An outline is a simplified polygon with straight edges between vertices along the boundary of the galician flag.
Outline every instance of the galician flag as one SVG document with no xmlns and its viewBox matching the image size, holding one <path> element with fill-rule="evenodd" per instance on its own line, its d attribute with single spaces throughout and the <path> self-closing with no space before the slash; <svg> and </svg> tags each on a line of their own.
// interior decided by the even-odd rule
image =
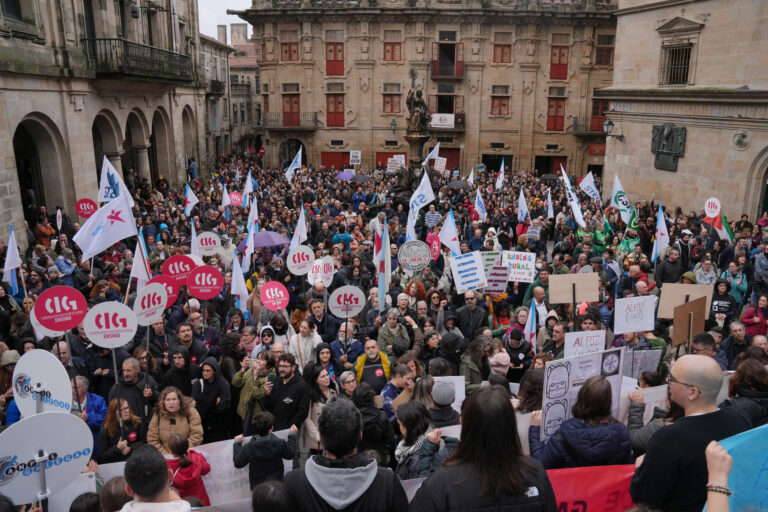
<svg viewBox="0 0 768 512">
<path fill-rule="evenodd" d="M 221 206 L 223 207 L 223 211 L 225 219 L 226 219 L 228 223 L 230 219 L 229 208 L 228 208 L 231 204 L 231 202 L 226 184 L 223 184 Z"/>
<path fill-rule="evenodd" d="M 547 217 L 550 218 L 554 218 L 553 206 L 552 201 L 551 195 L 551 191 L 549 188 L 547 191 Z"/>
<path fill-rule="evenodd" d="M 237 299 L 237 305 L 242 312 L 245 312 L 247 308 L 247 301 L 249 294 L 245 281 L 238 255 L 236 250 L 233 260 L 231 273 L 232 277 L 231 288 L 231 292 Z M 248 262 L 243 262 L 248 264 Z"/>
<path fill-rule="evenodd" d="M 451 251 L 452 255 L 457 256 L 461 254 L 460 244 L 458 239 L 458 235 L 452 210 L 449 210 L 449 213 L 445 220 L 440 232 L 438 236 L 442 244 L 448 247 Z"/>
<path fill-rule="evenodd" d="M 190 255 L 199 257 L 198 237 L 196 231 L 195 226 L 193 220 L 191 223 L 191 240 Z"/>
<path fill-rule="evenodd" d="M 526 201 L 524 192 L 522 187 L 521 187 L 518 200 L 518 222 L 523 223 L 526 218 L 530 216 Z"/>
<path fill-rule="evenodd" d="M 579 185 L 582 190 L 587 193 L 590 197 L 596 201 L 598 207 L 601 207 L 602 203 L 601 197 L 594 179 L 592 172 L 590 171 L 581 181 Z"/>
<path fill-rule="evenodd" d="M 257 198 L 258 197 L 254 196 L 249 210 L 248 221 L 248 225 L 250 226 L 254 224 L 258 224 L 258 205 Z"/>
<path fill-rule="evenodd" d="M 293 160 L 286 170 L 285 173 L 286 179 L 291 182 L 295 174 L 296 170 L 300 169 L 302 160 L 302 156 L 303 146 L 301 146 L 298 151 Z"/>
<path fill-rule="evenodd" d="M 374 243 L 374 254 L 379 256 L 374 259 L 377 268 L 378 276 L 378 288 L 379 308 L 382 312 L 386 310 L 386 294 L 389 289 L 391 281 L 391 255 L 390 242 L 386 217 L 384 217 L 384 223 L 377 218 L 377 222 Z"/>
<path fill-rule="evenodd" d="M 243 191 L 243 208 L 247 208 L 250 195 L 253 191 L 253 184 L 252 177 L 250 171 L 246 171 L 246 180 Z"/>
<path fill-rule="evenodd" d="M 80 230 L 74 235 L 73 239 L 82 250 L 82 259 L 88 259 L 103 251 L 116 242 L 138 234 L 135 222 L 129 202 L 129 194 L 120 194 L 116 199 L 100 208 L 82 226 Z"/>
<path fill-rule="evenodd" d="M 257 222 L 249 222 L 247 235 L 245 244 L 245 248 L 243 258 L 243 264 L 246 268 L 246 272 L 250 270 L 251 262 L 251 256 L 254 252 L 254 248 L 253 246 L 254 242 L 253 238 L 257 230 Z"/>
<path fill-rule="evenodd" d="M 2 280 L 10 285 L 12 295 L 18 295 L 18 282 L 16 269 L 22 265 L 22 261 L 20 257 L 13 226 L 11 223 L 10 228 L 9 238 L 7 246 L 7 252 L 4 267 L 3 279 Z"/>
<path fill-rule="evenodd" d="M 184 201 L 184 206 L 185 216 L 189 217 L 195 205 L 199 203 L 199 201 L 197 197 L 192 190 L 189 184 L 187 184 L 186 187 Z"/>
<path fill-rule="evenodd" d="M 655 231 L 655 238 L 651 260 L 655 263 L 664 248 L 666 248 L 669 244 L 670 239 L 666 223 L 662 209 L 661 203 L 660 201 L 657 217 L 657 223 Z"/>
<path fill-rule="evenodd" d="M 421 181 L 419 186 L 414 192 L 409 203 L 409 210 L 406 229 L 406 241 L 416 240 L 417 236 L 415 232 L 415 225 L 420 211 L 422 207 L 435 200 L 434 194 L 429 177 L 427 172 L 423 172 Z"/>
<path fill-rule="evenodd" d="M 500 168 L 495 185 L 496 192 L 500 191 L 503 185 L 504 179 L 505 166 L 504 162 L 504 158 L 502 158 Z"/>
<path fill-rule="evenodd" d="M 478 214 L 480 222 L 485 222 L 487 218 L 487 211 L 481 195 L 479 188 L 476 193 L 476 197 L 474 205 L 475 210 Z"/>
<path fill-rule="evenodd" d="M 290 244 L 289 251 L 300 245 L 305 241 L 308 240 L 307 231 L 307 226 L 305 218 L 305 210 L 303 206 L 300 208 L 301 212 L 295 229 Z"/>
<path fill-rule="evenodd" d="M 434 147 L 423 161 L 422 163 L 422 167 L 426 167 L 430 159 L 434 159 L 438 157 L 439 153 L 440 143 L 438 142 L 435 147 Z"/>
<path fill-rule="evenodd" d="M 710 224 L 717 233 L 721 240 L 727 240 L 732 243 L 734 239 L 734 234 L 725 216 L 721 211 L 720 215 L 715 217 L 704 217 L 701 221 Z"/>
<path fill-rule="evenodd" d="M 474 167 L 473 167 L 469 176 L 468 177 L 467 182 L 470 184 L 468 185 L 473 185 L 474 183 Z"/>
<path fill-rule="evenodd" d="M 140 229 L 138 233 L 138 238 L 136 250 L 130 276 L 130 278 L 137 278 L 137 291 L 141 289 L 152 277 L 152 274 L 148 259 L 148 255 L 143 233 L 143 229 Z"/>
<path fill-rule="evenodd" d="M 613 189 L 610 200 L 611 205 L 619 210 L 623 222 L 629 224 L 630 214 L 630 204 L 617 174 L 614 174 L 614 180 Z"/>
<path fill-rule="evenodd" d="M 531 302 L 526 323 L 524 327 L 523 336 L 523 340 L 529 343 L 534 354 L 536 353 L 536 340 L 537 328 L 536 315 L 537 311 L 535 305 L 535 300 L 531 300 Z"/>
<path fill-rule="evenodd" d="M 134 201 L 120 175 L 104 154 L 102 166 L 99 189 L 97 200 L 100 203 L 107 203 L 115 199 L 120 195 L 124 195 L 128 196 L 129 204 L 132 209 L 134 205 Z"/>
<path fill-rule="evenodd" d="M 568 198 L 569 204 L 573 212 L 574 218 L 579 226 L 586 227 L 586 226 L 578 199 L 572 187 L 569 179 L 561 163 L 561 171 L 564 184 Z"/>
</svg>

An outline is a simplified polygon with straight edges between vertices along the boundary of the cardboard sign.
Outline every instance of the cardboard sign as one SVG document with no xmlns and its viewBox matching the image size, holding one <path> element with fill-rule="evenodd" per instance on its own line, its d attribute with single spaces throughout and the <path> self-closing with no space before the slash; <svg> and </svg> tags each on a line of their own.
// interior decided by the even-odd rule
<svg viewBox="0 0 768 512">
<path fill-rule="evenodd" d="M 167 297 L 165 308 L 167 309 L 174 305 L 178 297 L 179 293 L 178 287 L 175 285 L 176 281 L 173 277 L 164 274 L 155 276 L 148 281 L 147 285 L 158 283 L 163 285 L 166 291 Z"/>
<path fill-rule="evenodd" d="M 509 280 L 509 276 L 511 271 L 510 267 L 502 265 L 493 265 L 487 275 L 487 285 L 484 290 L 484 294 L 500 294 L 506 292 Z"/>
<path fill-rule="evenodd" d="M 616 300 L 614 316 L 614 334 L 622 334 L 626 332 L 639 332 L 652 331 L 655 326 L 655 296 L 642 296 L 620 299 Z"/>
<path fill-rule="evenodd" d="M 701 297 L 706 297 L 706 305 L 705 310 L 709 312 L 711 305 L 711 298 L 713 293 L 713 289 L 712 285 L 702 285 L 671 283 L 664 283 L 662 288 L 657 315 L 658 318 L 674 319 L 674 311 L 677 306 Z"/>
<path fill-rule="evenodd" d="M 231 206 L 238 207 L 242 205 L 243 204 L 243 200 L 242 195 L 238 192 L 231 192 L 229 195 Z"/>
<path fill-rule="evenodd" d="M 586 273 L 551 275 L 549 277 L 549 300 L 550 304 L 557 304 L 570 303 L 574 302 L 573 289 L 575 283 L 575 302 L 595 302 L 599 300 L 599 277 L 597 273 L 591 273 Z"/>
<path fill-rule="evenodd" d="M 539 240 L 541 231 L 541 226 L 530 226 L 525 234 L 529 241 L 530 240 Z"/>
<path fill-rule="evenodd" d="M 198 251 L 201 256 L 212 256 L 218 253 L 221 245 L 221 241 L 219 235 L 213 232 L 208 231 L 200 234 L 198 238 Z"/>
<path fill-rule="evenodd" d="M 331 295 L 328 302 L 328 306 L 332 314 L 338 318 L 346 318 L 353 317 L 361 312 L 366 302 L 365 293 L 359 287 L 348 285 L 336 289 Z"/>
<path fill-rule="evenodd" d="M 564 357 L 568 358 L 597 352 L 605 350 L 605 340 L 606 330 L 598 330 L 596 331 L 588 331 L 566 332 L 564 346 Z"/>
<path fill-rule="evenodd" d="M 433 166 L 435 170 L 443 172 L 446 170 L 447 158 L 441 157 L 437 156 L 439 157 L 435 157 L 434 162 L 434 166 Z"/>
<path fill-rule="evenodd" d="M 76 204 L 76 212 L 81 218 L 88 219 L 98 210 L 98 206 L 96 202 L 89 198 L 85 198 L 80 200 Z"/>
<path fill-rule="evenodd" d="M 220 293 L 224 286 L 224 279 L 220 271 L 216 268 L 209 265 L 201 265 L 192 270 L 187 279 L 187 288 L 190 294 L 201 300 L 209 300 L 214 298 Z"/>
<path fill-rule="evenodd" d="M 399 160 L 395 158 L 388 158 L 387 163 L 387 167 L 386 172 L 389 173 L 393 174 L 397 172 L 397 171 L 400 166 Z"/>
<path fill-rule="evenodd" d="M 315 261 L 315 255 L 313 250 L 309 246 L 303 245 L 298 245 L 289 252 L 286 263 L 289 270 L 292 274 L 298 276 L 307 274 Z"/>
<path fill-rule="evenodd" d="M 178 254 L 173 256 L 172 256 L 163 263 L 162 268 L 162 273 L 171 276 L 174 280 L 177 287 L 185 285 L 190 272 L 197 266 L 193 259 L 185 255 Z"/>
<path fill-rule="evenodd" d="M 80 323 L 87 313 L 87 302 L 84 296 L 77 289 L 66 286 L 55 286 L 44 291 L 39 297 L 36 303 L 35 313 L 40 324 L 46 328 L 56 332 L 66 331 L 75 327 Z"/>
<path fill-rule="evenodd" d="M 501 264 L 501 251 L 481 251 L 481 255 L 483 260 L 483 268 L 487 276 L 493 266 Z"/>
<path fill-rule="evenodd" d="M 332 256 L 325 256 L 322 258 L 315 260 L 308 274 L 308 281 L 311 286 L 319 282 L 327 287 L 331 284 L 336 270 Z"/>
<path fill-rule="evenodd" d="M 511 269 L 509 280 L 517 282 L 526 282 L 530 283 L 534 281 L 536 277 L 536 256 L 534 253 L 513 251 L 504 251 L 502 258 L 502 264 L 510 267 Z"/>
<path fill-rule="evenodd" d="M 350 153 L 350 159 L 349 161 L 350 165 L 361 165 L 361 151 L 359 150 L 351 150 Z"/>
<path fill-rule="evenodd" d="M 627 349 L 624 361 L 623 375 L 631 377 L 635 379 L 639 379 L 641 374 L 646 371 L 656 371 L 662 354 L 662 349 L 637 350 Z"/>
<path fill-rule="evenodd" d="M 102 348 L 119 348 L 126 344 L 135 336 L 138 324 L 135 313 L 127 306 L 121 303 L 109 301 L 95 305 L 88 313 L 83 322 L 85 334 L 92 343 Z"/>
<path fill-rule="evenodd" d="M 460 294 L 470 290 L 474 290 L 485 287 L 487 283 L 482 263 L 482 258 L 479 252 L 470 252 L 462 255 L 452 257 L 450 263 L 455 285 L 458 293 Z"/>
<path fill-rule="evenodd" d="M 48 460 L 40 463 L 45 465 L 46 486 L 53 493 L 60 491 L 78 478 L 89 459 L 93 450 L 93 436 L 87 424 L 75 415 L 61 412 L 46 412 L 25 418 L 9 427 L 0 434 L 0 443 L 3 447 L 1 458 L 2 464 L 2 478 L 0 487 L 3 494 L 17 504 L 26 504 L 38 501 L 38 494 L 41 490 L 41 482 L 40 471 L 35 460 L 41 449 Z"/>
<path fill-rule="evenodd" d="M 44 350 L 36 349 L 23 354 L 16 365 L 12 376 L 13 392 L 13 397 L 22 417 L 26 418 L 38 414 L 38 406 L 42 407 L 40 412 L 60 412 L 69 413 L 71 409 L 72 395 L 69 376 L 61 362 L 52 354 Z"/>
<path fill-rule="evenodd" d="M 424 242 L 417 240 L 412 240 L 404 243 L 400 248 L 398 252 L 398 261 L 404 269 L 413 272 L 423 270 L 432 260 L 430 247 Z"/>
<path fill-rule="evenodd" d="M 689 342 L 697 334 L 704 332 L 708 309 L 706 297 L 701 297 L 690 302 L 675 307 L 674 312 L 672 339 L 672 346 L 677 346 L 681 344 Z"/>
<path fill-rule="evenodd" d="M 136 316 L 138 325 L 147 326 L 153 323 L 161 317 L 168 304 L 168 294 L 164 283 L 156 282 L 152 283 L 150 282 L 141 289 L 137 294 L 134 303 L 133 310 Z"/>
<path fill-rule="evenodd" d="M 546 362 L 545 371 L 542 417 L 541 440 L 544 441 L 554 434 L 562 423 L 571 417 L 571 410 L 577 399 L 578 391 L 587 379 L 596 375 L 603 375 L 610 382 L 612 390 L 612 400 L 611 415 L 618 415 L 618 407 L 621 389 L 624 349 L 613 349 L 605 351 L 559 360 Z"/>
<path fill-rule="evenodd" d="M 260 298 L 262 303 L 268 310 L 277 312 L 286 308 L 289 301 L 289 294 L 287 288 L 282 283 L 275 281 L 270 281 L 262 286 L 260 293 Z"/>
</svg>

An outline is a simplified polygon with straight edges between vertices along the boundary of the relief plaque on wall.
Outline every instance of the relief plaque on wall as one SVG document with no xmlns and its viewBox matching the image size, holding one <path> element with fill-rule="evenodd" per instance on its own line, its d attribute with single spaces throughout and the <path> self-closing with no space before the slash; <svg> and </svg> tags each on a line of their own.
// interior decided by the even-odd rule
<svg viewBox="0 0 768 512">
<path fill-rule="evenodd" d="M 656 169 L 676 172 L 677 168 L 678 159 L 684 155 L 685 144 L 686 140 L 686 127 L 677 127 L 671 123 L 664 123 L 666 124 L 653 126 L 651 150 L 655 155 L 654 166 Z"/>
</svg>

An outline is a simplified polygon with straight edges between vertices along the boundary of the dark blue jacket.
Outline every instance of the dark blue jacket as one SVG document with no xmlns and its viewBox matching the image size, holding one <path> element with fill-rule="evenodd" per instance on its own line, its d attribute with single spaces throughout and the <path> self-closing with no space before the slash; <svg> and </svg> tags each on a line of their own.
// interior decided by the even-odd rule
<svg viewBox="0 0 768 512">
<path fill-rule="evenodd" d="M 546 469 L 552 469 L 574 467 L 627 464 L 631 462 L 631 443 L 628 429 L 624 424 L 617 422 L 592 426 L 587 424 L 576 418 L 571 418 L 562 423 L 559 428 L 546 444 L 540 441 L 540 426 L 529 426 L 529 440 L 531 457 L 540 461 Z"/>
</svg>

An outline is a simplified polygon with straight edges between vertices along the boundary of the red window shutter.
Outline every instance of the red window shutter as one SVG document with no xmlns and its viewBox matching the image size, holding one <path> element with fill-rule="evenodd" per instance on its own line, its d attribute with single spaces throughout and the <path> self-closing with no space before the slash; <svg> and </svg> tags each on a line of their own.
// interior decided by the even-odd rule
<svg viewBox="0 0 768 512">
<path fill-rule="evenodd" d="M 433 41 L 432 46 L 432 76 L 439 76 L 438 55 L 439 57 L 439 43 Z M 433 110 L 430 108 L 431 112 Z"/>
<path fill-rule="evenodd" d="M 456 58 L 455 77 L 463 77 L 463 53 L 464 55 L 463 47 L 463 43 L 458 43 L 456 46 Z"/>
</svg>

